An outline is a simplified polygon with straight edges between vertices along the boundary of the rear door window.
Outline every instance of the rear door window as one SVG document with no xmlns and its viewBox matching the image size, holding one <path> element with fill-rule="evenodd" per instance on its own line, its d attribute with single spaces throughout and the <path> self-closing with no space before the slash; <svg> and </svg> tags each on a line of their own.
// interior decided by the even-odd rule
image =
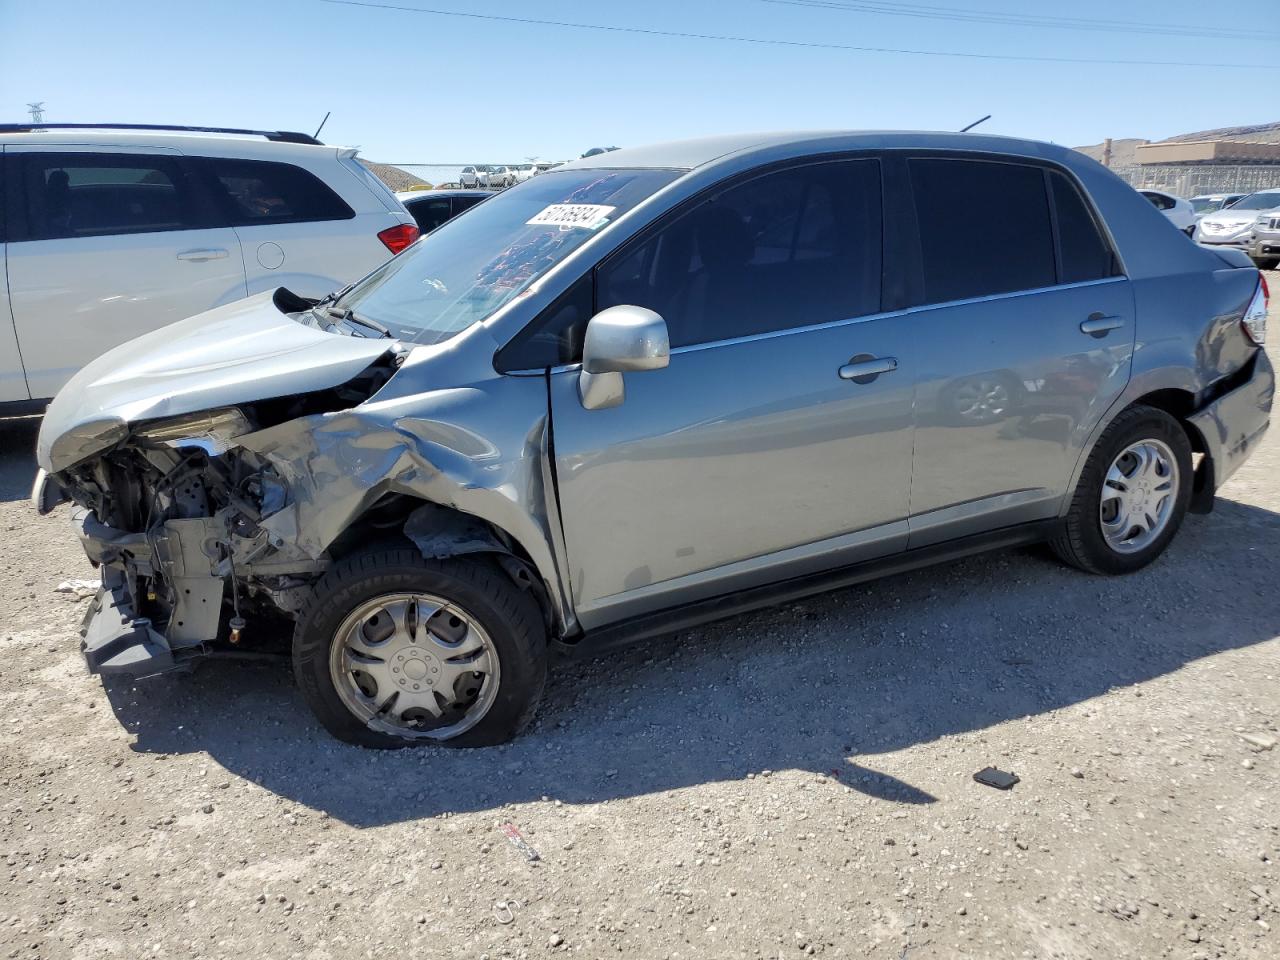
<svg viewBox="0 0 1280 960">
<path fill-rule="evenodd" d="M 938 303 L 1049 287 L 1056 282 L 1054 244 L 1044 172 L 1037 166 L 986 160 L 915 158 L 907 163 L 919 230 L 926 303 Z"/>
<path fill-rule="evenodd" d="M 193 184 L 189 183 L 177 158 L 159 155 L 73 153 L 23 153 L 24 179 L 23 202 L 28 239 L 37 240 L 185 230 L 210 225 Z"/>
<path fill-rule="evenodd" d="M 329 221 L 349 219 L 356 215 L 347 203 L 314 174 L 295 165 L 280 162 L 216 158 L 203 158 L 198 161 L 208 175 L 212 188 L 231 226 L 250 226 L 278 223 Z"/>
</svg>

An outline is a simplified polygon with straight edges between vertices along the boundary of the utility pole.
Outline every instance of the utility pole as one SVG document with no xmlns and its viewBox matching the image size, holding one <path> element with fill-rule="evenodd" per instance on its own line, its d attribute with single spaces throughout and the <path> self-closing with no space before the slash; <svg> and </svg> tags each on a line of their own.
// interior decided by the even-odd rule
<svg viewBox="0 0 1280 960">
<path fill-rule="evenodd" d="M 1109 168 L 1111 166 L 1113 141 L 1109 137 L 1104 140 L 1102 162 L 1104 166 Z"/>
<path fill-rule="evenodd" d="M 33 124 L 41 124 L 44 120 L 44 101 L 28 103 L 28 111 L 31 116 L 31 120 Z"/>
</svg>

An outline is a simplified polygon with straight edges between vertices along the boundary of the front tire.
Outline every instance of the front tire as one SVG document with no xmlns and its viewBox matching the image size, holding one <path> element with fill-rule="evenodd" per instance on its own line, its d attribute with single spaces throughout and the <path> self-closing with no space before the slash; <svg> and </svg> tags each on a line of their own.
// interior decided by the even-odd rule
<svg viewBox="0 0 1280 960">
<path fill-rule="evenodd" d="M 393 748 L 434 743 L 461 747 L 494 745 L 511 739 L 532 720 L 546 677 L 546 633 L 538 606 L 529 592 L 518 587 L 496 566 L 476 557 L 428 561 L 415 549 L 390 547 L 357 554 L 337 564 L 317 583 L 294 631 L 293 670 L 302 696 L 325 728 L 338 739 L 364 747 Z"/>
<path fill-rule="evenodd" d="M 1088 456 L 1060 533 L 1049 544 L 1062 561 L 1092 573 L 1114 575 L 1130 573 L 1149 565 L 1165 550 L 1179 529 L 1190 501 L 1193 480 L 1190 442 L 1180 422 L 1162 410 L 1141 405 L 1127 408 L 1107 427 Z"/>
</svg>

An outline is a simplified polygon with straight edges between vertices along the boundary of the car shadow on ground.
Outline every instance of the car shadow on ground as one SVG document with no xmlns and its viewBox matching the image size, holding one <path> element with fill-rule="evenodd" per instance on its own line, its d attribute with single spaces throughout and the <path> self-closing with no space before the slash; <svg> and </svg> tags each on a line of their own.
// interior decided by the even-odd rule
<svg viewBox="0 0 1280 960">
<path fill-rule="evenodd" d="M 10 502 L 24 499 L 30 496 L 37 467 L 35 457 L 36 440 L 41 420 L 40 416 L 0 417 L 0 502 Z"/>
<path fill-rule="evenodd" d="M 1174 671 L 1199 658 L 1269 640 L 1280 632 L 1280 595 L 1275 591 L 1280 514 L 1222 500 L 1214 516 L 1189 518 L 1172 549 L 1158 564 L 1130 577 L 1107 579 L 1066 570 L 1041 550 L 1007 551 L 908 574 L 735 618 L 592 660 L 559 665 L 550 679 L 537 723 L 521 739 L 501 748 L 458 750 L 436 747 L 390 752 L 362 750 L 333 741 L 312 721 L 283 664 L 211 663 L 192 674 L 107 684 L 111 706 L 142 752 L 204 752 L 228 770 L 295 802 L 361 827 L 550 798 L 585 804 L 743 777 L 758 770 L 800 769 L 832 777 L 867 795 L 903 805 L 933 802 L 927 790 L 879 770 L 875 755 L 1069 706 Z M 1256 595 L 1245 614 L 1236 600 L 1243 590 Z"/>
</svg>

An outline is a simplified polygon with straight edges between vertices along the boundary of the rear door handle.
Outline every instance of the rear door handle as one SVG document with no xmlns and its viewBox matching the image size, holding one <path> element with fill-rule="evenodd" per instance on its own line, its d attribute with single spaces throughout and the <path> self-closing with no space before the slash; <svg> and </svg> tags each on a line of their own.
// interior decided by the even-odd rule
<svg viewBox="0 0 1280 960">
<path fill-rule="evenodd" d="M 196 262 L 203 262 L 207 261 L 227 258 L 229 254 L 228 250 L 217 248 L 209 248 L 205 249 L 196 249 L 179 252 L 177 255 L 177 260 Z"/>
<path fill-rule="evenodd" d="M 891 357 L 875 357 L 869 354 L 860 354 L 851 358 L 849 362 L 839 368 L 838 374 L 841 378 L 860 384 L 872 383 L 879 375 L 894 372 L 898 367 L 898 359 Z"/>
<path fill-rule="evenodd" d="M 1107 316 L 1096 312 L 1080 324 L 1080 331 L 1096 338 L 1102 338 L 1110 331 L 1124 326 L 1124 319 L 1118 316 Z"/>
</svg>

